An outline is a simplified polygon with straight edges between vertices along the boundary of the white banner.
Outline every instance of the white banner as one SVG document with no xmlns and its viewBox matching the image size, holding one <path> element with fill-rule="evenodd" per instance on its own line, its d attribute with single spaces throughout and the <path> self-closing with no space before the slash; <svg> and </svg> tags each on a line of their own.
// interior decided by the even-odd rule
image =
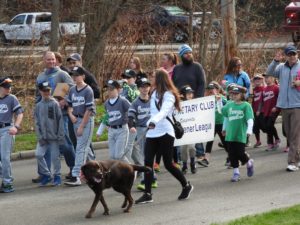
<svg viewBox="0 0 300 225">
<path fill-rule="evenodd" d="M 215 96 L 209 96 L 181 102 L 181 107 L 182 111 L 175 114 L 176 120 L 180 121 L 185 131 L 183 137 L 180 139 L 175 139 L 175 146 L 187 145 L 190 144 L 201 143 L 211 141 L 214 139 L 215 119 Z"/>
</svg>

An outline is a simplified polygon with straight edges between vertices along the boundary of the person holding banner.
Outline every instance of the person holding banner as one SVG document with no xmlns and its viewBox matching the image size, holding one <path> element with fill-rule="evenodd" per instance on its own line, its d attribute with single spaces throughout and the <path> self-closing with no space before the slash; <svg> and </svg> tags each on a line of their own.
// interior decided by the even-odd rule
<svg viewBox="0 0 300 225">
<path fill-rule="evenodd" d="M 253 124 L 253 112 L 250 104 L 245 101 L 246 88 L 239 86 L 234 86 L 230 91 L 232 95 L 232 102 L 227 103 L 222 109 L 222 113 L 225 118 L 223 126 L 223 133 L 225 136 L 225 141 L 226 139 L 229 155 L 229 159 L 233 168 L 233 175 L 231 179 L 232 182 L 236 182 L 240 180 L 239 161 L 241 161 L 242 165 L 247 164 L 247 173 L 248 177 L 253 176 L 254 170 L 253 159 L 250 159 L 248 154 L 245 151 L 245 145 L 248 137 L 252 134 Z"/>
<path fill-rule="evenodd" d="M 219 137 L 223 146 L 227 153 L 228 153 L 227 146 L 225 140 L 225 138 L 222 133 L 222 130 L 224 118 L 221 111 L 222 107 L 227 103 L 227 99 L 226 98 L 223 94 L 223 90 L 221 86 L 216 81 L 212 81 L 207 85 L 208 95 L 216 96 L 216 100 L 215 121 L 215 128 L 214 137 L 217 133 Z M 213 143 L 215 141 L 210 141 L 206 143 L 205 153 L 205 157 L 197 162 L 202 166 L 207 167 L 209 166 L 210 153 L 211 154 Z M 229 157 L 227 157 L 225 165 L 229 167 Z"/>
<path fill-rule="evenodd" d="M 177 90 L 169 78 L 167 71 L 158 68 L 150 77 L 151 86 L 154 88 L 150 99 L 150 114 L 151 116 L 147 123 L 149 131 L 146 133 L 145 154 L 145 166 L 152 168 L 152 172 L 148 173 L 145 173 L 145 190 L 143 195 L 139 199 L 135 201 L 136 204 L 153 202 L 151 190 L 151 186 L 153 177 L 153 165 L 155 156 L 157 153 L 161 153 L 165 167 L 182 185 L 182 191 L 178 198 L 180 200 L 188 199 L 193 190 L 193 186 L 186 179 L 181 170 L 175 167 L 172 162 L 172 155 L 175 138 L 175 134 L 173 126 L 167 118 L 172 118 L 172 115 L 175 109 L 180 111 L 180 98 Z"/>
</svg>

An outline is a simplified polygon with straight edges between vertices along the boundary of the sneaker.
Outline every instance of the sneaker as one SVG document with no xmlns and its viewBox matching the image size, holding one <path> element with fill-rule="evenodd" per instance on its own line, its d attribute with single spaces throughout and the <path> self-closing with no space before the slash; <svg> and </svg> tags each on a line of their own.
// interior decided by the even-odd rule
<svg viewBox="0 0 300 225">
<path fill-rule="evenodd" d="M 159 164 L 155 163 L 154 164 L 154 171 L 158 173 L 159 171 L 160 173 L 160 168 Z"/>
<path fill-rule="evenodd" d="M 278 139 L 276 140 L 275 140 L 273 148 L 279 148 L 280 146 L 281 141 L 282 140 Z"/>
<path fill-rule="evenodd" d="M 183 174 L 186 174 L 188 170 L 187 165 L 187 163 L 185 162 L 183 162 L 183 166 L 182 166 L 181 170 Z"/>
<path fill-rule="evenodd" d="M 177 168 L 177 169 L 181 169 L 181 168 L 180 164 L 176 163 L 177 162 L 173 162 L 173 166 Z"/>
<path fill-rule="evenodd" d="M 182 188 L 182 191 L 178 198 L 178 200 L 182 200 L 187 199 L 189 198 L 192 191 L 193 191 L 193 187 L 190 183 L 189 181 L 186 186 Z"/>
<path fill-rule="evenodd" d="M 191 173 L 194 174 L 197 172 L 196 166 L 195 163 L 191 163 L 190 165 L 191 169 Z"/>
<path fill-rule="evenodd" d="M 80 178 L 78 177 L 73 177 L 68 181 L 63 183 L 66 185 L 69 186 L 80 186 L 81 184 Z"/>
<path fill-rule="evenodd" d="M 248 141 L 245 145 L 245 147 L 251 147 L 251 143 L 249 142 Z"/>
<path fill-rule="evenodd" d="M 70 180 L 72 177 L 72 173 L 70 171 L 65 177 L 65 179 Z"/>
<path fill-rule="evenodd" d="M 256 148 L 260 147 L 260 146 L 263 144 L 259 141 L 255 143 L 253 147 Z"/>
<path fill-rule="evenodd" d="M 61 177 L 57 175 L 55 177 L 54 175 L 53 184 L 52 182 L 53 186 L 60 186 L 62 182 L 61 181 Z"/>
<path fill-rule="evenodd" d="M 52 181 L 52 178 L 50 176 L 44 175 L 41 177 L 40 184 L 41 187 L 46 186 Z"/>
<path fill-rule="evenodd" d="M 137 185 L 137 189 L 141 191 L 145 191 L 145 185 L 142 181 L 141 183 Z M 155 179 L 155 181 L 153 181 L 151 187 L 153 188 L 157 188 L 158 187 L 158 183 Z"/>
<path fill-rule="evenodd" d="M 287 166 L 286 170 L 289 172 L 293 172 L 299 170 L 299 167 L 298 167 L 294 165 L 291 164 Z"/>
<path fill-rule="evenodd" d="M 285 147 L 283 150 L 283 152 L 287 153 L 288 151 L 289 153 L 289 147 Z"/>
<path fill-rule="evenodd" d="M 151 185 L 152 188 L 157 188 L 158 187 L 158 183 L 157 180 L 154 180 Z"/>
<path fill-rule="evenodd" d="M 40 183 L 41 181 L 41 177 L 43 176 L 38 176 L 37 178 L 33 178 L 32 181 L 32 183 Z"/>
<path fill-rule="evenodd" d="M 240 179 L 240 174 L 238 173 L 234 173 L 231 179 L 231 182 L 238 182 Z"/>
<path fill-rule="evenodd" d="M 268 144 L 268 146 L 266 150 L 264 151 L 272 151 L 274 147 L 274 145 L 272 144 Z"/>
<path fill-rule="evenodd" d="M 231 165 L 230 161 L 228 160 L 230 159 L 226 159 L 225 164 L 224 163 L 225 167 L 230 167 Z"/>
<path fill-rule="evenodd" d="M 252 177 L 254 173 L 254 160 L 252 159 L 250 159 L 247 165 L 247 175 L 248 177 Z"/>
<path fill-rule="evenodd" d="M 12 184 L 6 184 L 2 183 L 1 187 L 1 191 L 0 192 L 3 193 L 9 193 L 14 192 L 15 189 L 14 188 Z"/>
<path fill-rule="evenodd" d="M 198 161 L 198 164 L 204 167 L 208 167 L 209 165 L 209 161 L 205 158 L 202 160 Z"/>
<path fill-rule="evenodd" d="M 144 193 L 139 199 L 135 201 L 135 204 L 141 204 L 153 202 L 152 195 L 153 194 L 148 193 Z"/>
</svg>

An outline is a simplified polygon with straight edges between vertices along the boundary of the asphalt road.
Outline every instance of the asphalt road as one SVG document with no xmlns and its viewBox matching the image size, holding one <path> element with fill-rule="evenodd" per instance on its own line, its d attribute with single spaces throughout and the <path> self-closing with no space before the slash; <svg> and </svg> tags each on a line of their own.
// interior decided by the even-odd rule
<svg viewBox="0 0 300 225">
<path fill-rule="evenodd" d="M 289 173 L 285 171 L 287 155 L 280 150 L 269 152 L 264 151 L 266 144 L 264 139 L 264 147 L 256 149 L 248 148 L 249 152 L 255 160 L 255 174 L 253 178 L 246 178 L 246 168 L 241 168 L 242 180 L 236 184 L 229 181 L 233 170 L 224 168 L 225 152 L 215 146 L 212 154 L 211 165 L 207 168 L 199 168 L 196 175 L 188 173 L 187 177 L 194 186 L 194 191 L 189 200 L 178 202 L 177 198 L 181 190 L 180 184 L 163 169 L 158 175 L 159 187 L 153 191 L 154 203 L 142 205 L 134 205 L 131 213 L 123 213 L 120 207 L 123 201 L 123 196 L 111 190 L 105 190 L 104 195 L 110 209 L 110 216 L 102 215 L 103 209 L 100 203 L 92 219 L 83 218 L 91 205 L 93 198 L 93 192 L 85 185 L 78 187 L 47 187 L 41 188 L 31 182 L 31 178 L 35 176 L 36 160 L 23 160 L 13 162 L 13 169 L 16 191 L 10 194 L 0 194 L 0 225 L 56 225 L 108 224 L 131 224 L 144 225 L 153 224 L 157 225 L 196 224 L 209 224 L 213 222 L 222 222 L 243 216 L 262 212 L 299 203 L 300 187 L 300 172 Z M 107 150 L 97 151 L 97 159 L 108 159 Z M 142 194 L 133 187 L 133 197 L 136 199 Z M 63 174 L 68 172 L 63 162 Z M 277 124 L 278 130 L 281 135 L 281 124 Z M 283 137 L 282 147 L 286 144 Z M 265 135 L 261 136 L 265 139 Z"/>
</svg>

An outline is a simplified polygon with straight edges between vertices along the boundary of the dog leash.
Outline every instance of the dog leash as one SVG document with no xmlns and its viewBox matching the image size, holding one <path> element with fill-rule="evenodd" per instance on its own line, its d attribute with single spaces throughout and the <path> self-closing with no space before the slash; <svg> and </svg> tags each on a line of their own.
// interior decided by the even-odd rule
<svg viewBox="0 0 300 225">
<path fill-rule="evenodd" d="M 134 142 L 133 147 L 137 145 L 146 135 L 147 131 L 148 133 L 149 128 L 147 126 L 147 128 L 139 138 L 140 139 L 138 139 Z M 124 156 L 126 156 L 129 151 L 128 149 L 127 151 L 123 153 L 122 157 L 119 159 L 123 160 Z"/>
</svg>

